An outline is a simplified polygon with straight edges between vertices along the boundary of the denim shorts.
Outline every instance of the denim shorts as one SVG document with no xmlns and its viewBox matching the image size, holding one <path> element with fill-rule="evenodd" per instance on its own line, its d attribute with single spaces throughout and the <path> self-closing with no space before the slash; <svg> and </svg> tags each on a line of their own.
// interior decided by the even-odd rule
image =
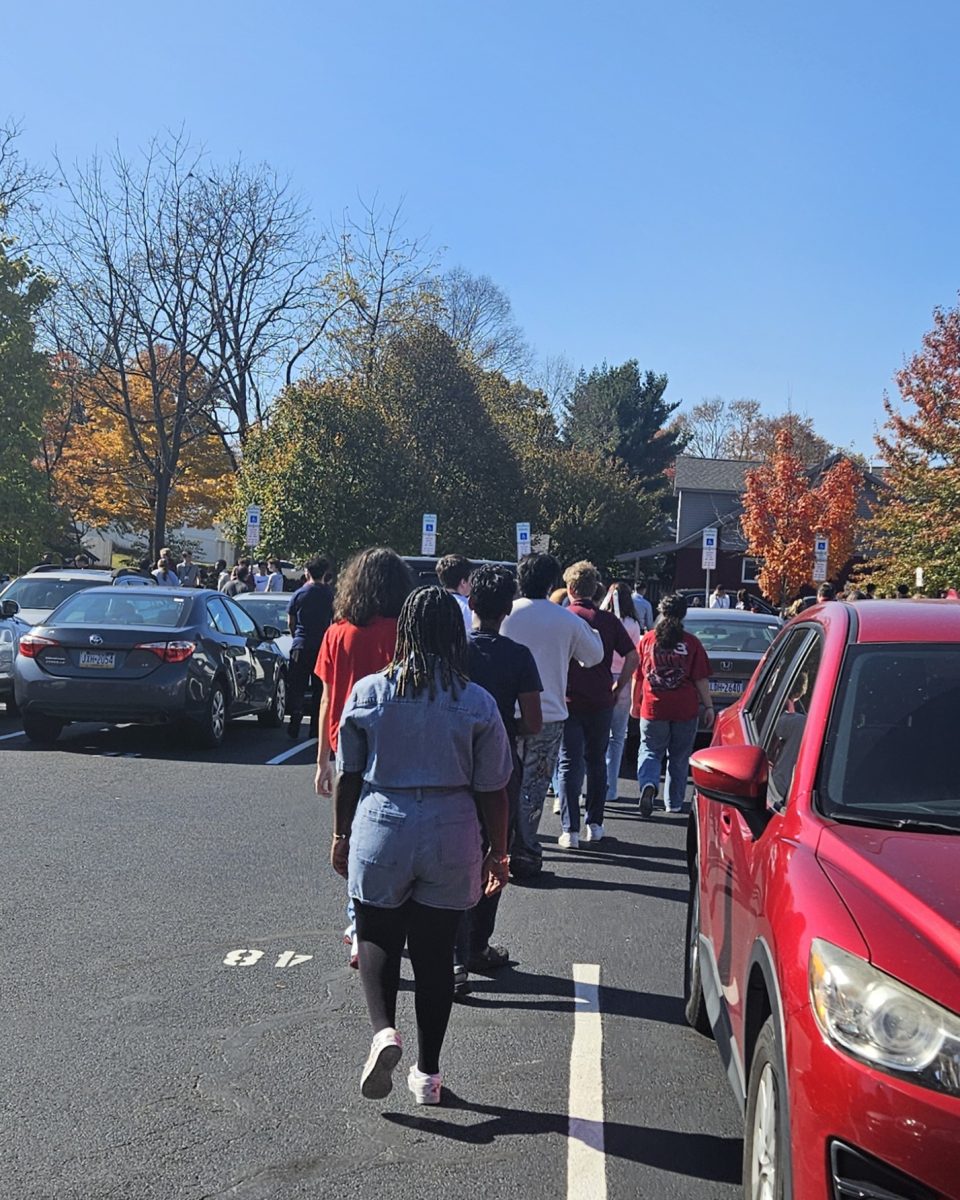
<svg viewBox="0 0 960 1200">
<path fill-rule="evenodd" d="M 482 852 L 480 823 L 472 793 L 466 790 L 416 789 L 371 790 L 366 784 L 351 829 L 347 891 L 353 899 L 377 907 L 396 908 L 410 899 L 429 907 L 463 910 L 473 907 L 480 900 Z"/>
</svg>

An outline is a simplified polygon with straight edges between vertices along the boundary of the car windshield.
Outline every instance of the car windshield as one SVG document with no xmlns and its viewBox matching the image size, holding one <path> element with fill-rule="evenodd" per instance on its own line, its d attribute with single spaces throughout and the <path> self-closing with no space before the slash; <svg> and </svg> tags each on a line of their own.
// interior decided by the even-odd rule
<svg viewBox="0 0 960 1200">
<path fill-rule="evenodd" d="M 50 625 L 139 626 L 176 627 L 184 623 L 191 604 L 188 598 L 166 594 L 161 591 L 115 589 L 110 592 L 91 592 L 81 593 L 67 600 L 51 619 Z"/>
<path fill-rule="evenodd" d="M 288 612 L 290 597 L 278 594 L 276 598 L 254 598 L 255 594 L 251 593 L 234 597 L 235 601 L 249 613 L 261 627 L 269 625 L 279 629 L 285 632 L 288 628 L 287 616 Z"/>
<path fill-rule="evenodd" d="M 859 646 L 849 648 L 838 687 L 837 698 L 826 740 L 827 751 L 820 788 L 820 802 L 826 815 L 839 819 L 856 820 L 942 822 L 960 829 L 960 760 L 954 752 L 957 713 L 960 709 L 960 645 L 909 645 Z"/>
<path fill-rule="evenodd" d="M 779 632 L 780 624 L 768 619 L 724 619 L 698 618 L 695 614 L 688 612 L 684 619 L 684 628 L 701 641 L 708 654 L 739 653 L 752 653 L 763 654 Z"/>
<path fill-rule="evenodd" d="M 2 593 L 2 598 L 16 601 L 22 609 L 31 609 L 52 610 L 73 594 L 101 583 L 101 579 L 75 579 L 63 580 L 41 575 L 17 579 Z"/>
</svg>

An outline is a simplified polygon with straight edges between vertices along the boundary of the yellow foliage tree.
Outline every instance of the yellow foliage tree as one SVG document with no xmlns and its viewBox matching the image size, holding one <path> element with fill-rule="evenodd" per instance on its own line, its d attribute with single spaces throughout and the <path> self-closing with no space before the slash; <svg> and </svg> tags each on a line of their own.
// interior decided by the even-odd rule
<svg viewBox="0 0 960 1200">
<path fill-rule="evenodd" d="M 173 392 L 159 395 L 146 376 L 129 370 L 125 386 L 130 412 L 121 412 L 104 398 L 116 396 L 118 388 L 108 372 L 89 375 L 67 360 L 55 363 L 54 382 L 60 402 L 51 409 L 44 425 L 41 462 L 49 478 L 51 496 L 79 532 L 109 524 L 130 532 L 149 533 L 154 518 L 158 477 L 166 470 L 162 446 L 162 432 L 172 420 L 177 402 Z M 219 433 L 199 412 L 184 431 L 169 484 L 168 525 L 208 526 L 231 498 L 235 473 Z"/>
</svg>

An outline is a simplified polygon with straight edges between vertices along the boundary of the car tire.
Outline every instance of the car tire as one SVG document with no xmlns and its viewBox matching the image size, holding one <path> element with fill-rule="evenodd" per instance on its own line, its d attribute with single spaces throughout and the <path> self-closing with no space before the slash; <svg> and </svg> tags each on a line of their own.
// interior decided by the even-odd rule
<svg viewBox="0 0 960 1200">
<path fill-rule="evenodd" d="M 226 692 L 221 682 L 215 681 L 212 685 L 203 717 L 195 728 L 195 740 L 202 748 L 215 749 L 220 746 L 224 738 L 228 713 Z"/>
<path fill-rule="evenodd" d="M 286 679 L 283 671 L 278 671 L 273 694 L 269 708 L 258 714 L 258 720 L 261 725 L 268 728 L 278 728 L 282 727 L 286 713 Z"/>
<path fill-rule="evenodd" d="M 790 1177 L 789 1127 L 787 1115 L 785 1073 L 781 1050 L 773 1016 L 767 1018 L 758 1036 L 752 1059 L 746 1097 L 743 1172 L 744 1200 L 790 1200 L 792 1189 Z"/>
<path fill-rule="evenodd" d="M 712 1036 L 712 1030 L 703 994 L 700 961 L 700 949 L 699 945 L 700 925 L 699 915 L 700 907 L 698 857 L 695 857 L 692 865 L 687 907 L 683 990 L 685 1018 L 690 1026 L 703 1035 Z"/>
<path fill-rule="evenodd" d="M 28 714 L 23 716 L 23 731 L 28 739 L 39 744 L 48 745 L 53 744 L 58 738 L 63 729 L 64 721 L 40 714 Z"/>
</svg>

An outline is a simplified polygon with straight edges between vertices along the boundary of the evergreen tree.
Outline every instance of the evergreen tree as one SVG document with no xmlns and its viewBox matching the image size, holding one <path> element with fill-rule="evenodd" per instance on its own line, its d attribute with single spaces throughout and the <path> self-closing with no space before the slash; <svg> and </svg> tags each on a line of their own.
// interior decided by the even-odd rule
<svg viewBox="0 0 960 1200">
<path fill-rule="evenodd" d="M 663 399 L 668 382 L 667 375 L 641 371 L 636 360 L 630 360 L 619 366 L 602 365 L 579 373 L 567 406 L 563 430 L 565 442 L 571 447 L 619 459 L 647 492 L 659 492 L 665 487 L 665 473 L 684 447 L 684 434 L 675 424 L 668 427 L 669 418 L 680 405 Z"/>
</svg>

